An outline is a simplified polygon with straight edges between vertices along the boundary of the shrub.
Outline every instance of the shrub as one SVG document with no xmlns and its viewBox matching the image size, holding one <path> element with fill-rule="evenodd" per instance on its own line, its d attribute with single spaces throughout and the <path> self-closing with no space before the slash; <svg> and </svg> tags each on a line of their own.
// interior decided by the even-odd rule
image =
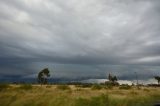
<svg viewBox="0 0 160 106">
<path fill-rule="evenodd" d="M 97 84 L 93 85 L 91 89 L 94 90 L 98 90 L 102 89 L 102 86 L 100 85 Z"/>
<path fill-rule="evenodd" d="M 28 90 L 32 89 L 32 85 L 30 84 L 22 84 L 19 88 L 19 89 Z"/>
<path fill-rule="evenodd" d="M 0 91 L 1 91 L 10 87 L 9 84 L 0 84 Z"/>
<path fill-rule="evenodd" d="M 57 87 L 55 88 L 62 90 L 70 90 L 71 88 L 67 85 L 57 85 Z"/>
<path fill-rule="evenodd" d="M 121 89 L 125 89 L 126 90 L 131 89 L 131 86 L 127 85 L 122 85 L 118 88 Z"/>
</svg>

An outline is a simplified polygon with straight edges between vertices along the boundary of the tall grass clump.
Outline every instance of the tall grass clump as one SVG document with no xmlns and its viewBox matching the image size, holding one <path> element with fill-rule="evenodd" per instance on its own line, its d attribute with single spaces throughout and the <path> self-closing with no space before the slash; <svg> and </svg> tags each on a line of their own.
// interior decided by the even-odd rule
<svg viewBox="0 0 160 106">
<path fill-rule="evenodd" d="M 56 88 L 60 90 L 71 90 L 71 88 L 67 85 L 57 85 L 57 87 Z"/>
<path fill-rule="evenodd" d="M 109 100 L 108 95 L 106 95 L 102 94 L 101 96 L 93 97 L 90 99 L 80 98 L 76 100 L 75 105 L 76 106 L 108 106 L 109 104 Z"/>
<path fill-rule="evenodd" d="M 32 85 L 30 84 L 24 84 L 20 85 L 19 89 L 27 90 L 31 90 L 32 89 Z"/>
</svg>

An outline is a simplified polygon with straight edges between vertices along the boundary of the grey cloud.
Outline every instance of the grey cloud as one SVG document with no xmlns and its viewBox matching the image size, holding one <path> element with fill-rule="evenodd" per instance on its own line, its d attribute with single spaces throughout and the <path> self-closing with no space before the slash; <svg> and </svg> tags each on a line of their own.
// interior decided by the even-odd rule
<svg viewBox="0 0 160 106">
<path fill-rule="evenodd" d="M 110 71 L 109 64 L 112 68 L 111 71 L 115 73 L 123 73 L 118 76 L 127 76 L 131 78 L 134 75 L 129 75 L 129 73 L 138 70 L 140 74 L 150 77 L 154 69 L 158 74 L 158 69 L 155 68 L 160 65 L 160 32 L 159 17 L 160 19 L 159 8 L 160 1 L 141 0 L 139 1 L 132 0 L 126 1 L 118 0 L 120 1 L 112 0 L 94 0 L 90 1 L 82 0 L 81 1 L 75 0 L 63 1 L 65 0 L 34 0 L 30 1 L 26 0 L 6 0 L 0 2 L 0 70 L 8 70 L 6 74 L 11 72 L 9 71 L 13 69 L 15 73 L 20 74 L 25 73 L 25 75 L 30 74 L 35 74 L 37 69 L 38 70 L 44 66 L 43 64 L 59 64 L 66 67 L 62 69 L 55 68 L 54 70 L 58 73 L 65 73 L 61 76 L 74 76 L 78 75 L 82 72 L 81 76 L 85 75 L 90 76 L 95 76 L 100 70 L 101 74 L 99 76 L 103 76 L 104 73 Z M 140 68 L 140 67 L 148 66 L 149 73 L 145 74 L 146 68 Z M 72 70 L 76 70 L 78 68 L 79 71 L 68 71 L 72 65 L 75 66 Z M 100 65 L 107 65 L 106 70 Z M 98 65 L 98 69 L 94 67 Z M 55 70 L 61 70 L 61 72 Z M 4 71 L 0 71 L 1 74 Z M 98 71 L 93 71 L 97 69 Z"/>
</svg>

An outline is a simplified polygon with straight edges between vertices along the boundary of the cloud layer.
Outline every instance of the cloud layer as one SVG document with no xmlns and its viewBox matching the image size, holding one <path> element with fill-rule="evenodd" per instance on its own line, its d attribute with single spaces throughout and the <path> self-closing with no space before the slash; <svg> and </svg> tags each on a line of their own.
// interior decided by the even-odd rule
<svg viewBox="0 0 160 106">
<path fill-rule="evenodd" d="M 102 77 L 104 78 L 106 74 L 111 73 L 115 74 L 124 79 L 130 79 L 134 78 L 134 72 L 137 72 L 141 76 L 146 76 L 142 78 L 150 78 L 155 75 L 160 74 L 160 35 L 160 25 L 159 21 L 160 17 L 160 1 L 156 0 L 153 1 L 149 0 L 141 0 L 137 1 L 133 0 L 126 1 L 118 0 L 120 1 L 112 0 L 93 0 L 89 1 L 83 0 L 67 0 L 69 1 L 61 0 L 4 0 L 0 2 L 0 75 L 19 75 L 26 76 L 35 74 L 44 67 L 49 67 L 53 72 L 55 76 L 54 77 Z"/>
</svg>

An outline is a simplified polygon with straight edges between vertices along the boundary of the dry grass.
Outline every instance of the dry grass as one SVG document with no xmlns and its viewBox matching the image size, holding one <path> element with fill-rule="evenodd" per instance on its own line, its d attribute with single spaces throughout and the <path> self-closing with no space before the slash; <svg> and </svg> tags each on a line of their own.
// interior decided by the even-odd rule
<svg viewBox="0 0 160 106">
<path fill-rule="evenodd" d="M 142 88 L 138 90 L 134 88 L 128 90 L 124 89 L 120 89 L 117 87 L 112 88 L 114 89 L 96 89 L 92 90 L 92 88 L 82 88 L 76 87 L 73 85 L 67 86 L 70 88 L 66 90 L 57 89 L 57 85 L 42 86 L 38 85 L 32 85 L 32 89 L 24 90 L 26 89 L 18 89 L 22 86 L 20 85 L 10 85 L 9 89 L 6 89 L 0 92 L 0 106 L 81 106 L 85 106 L 85 105 L 89 106 L 100 103 L 99 104 L 99 106 L 103 106 L 105 102 L 109 103 L 106 105 L 111 106 L 152 106 L 151 104 L 156 101 L 160 100 L 160 89 L 158 88 Z M 106 102 L 104 97 L 108 97 L 108 101 L 107 99 Z M 101 96 L 102 94 L 106 96 Z"/>
</svg>

